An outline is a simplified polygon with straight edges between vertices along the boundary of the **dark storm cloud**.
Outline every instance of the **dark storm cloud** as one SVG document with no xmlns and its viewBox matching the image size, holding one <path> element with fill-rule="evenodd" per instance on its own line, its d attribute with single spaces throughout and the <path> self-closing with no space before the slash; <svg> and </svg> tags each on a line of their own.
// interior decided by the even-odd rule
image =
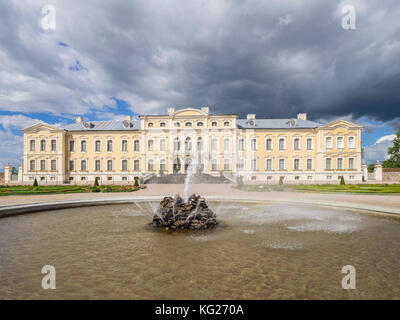
<svg viewBox="0 0 400 320">
<path fill-rule="evenodd" d="M 260 117 L 290 117 L 299 112 L 307 112 L 312 119 L 328 119 L 338 116 L 356 119 L 365 116 L 376 120 L 389 121 L 399 116 L 400 104 L 400 32 L 398 21 L 400 6 L 398 1 L 359 0 L 345 2 L 355 6 L 357 14 L 357 30 L 344 30 L 341 26 L 341 3 L 337 1 L 296 0 L 284 1 L 163 1 L 107 1 L 40 1 L 0 5 L 1 31 L 0 52 L 6 59 L 4 76 L 0 77 L 0 84 L 5 84 L 0 95 L 0 108 L 8 110 L 28 110 L 32 105 L 39 109 L 57 113 L 67 109 L 75 113 L 102 108 L 111 95 L 126 100 L 137 113 L 165 112 L 166 106 L 210 106 L 213 112 L 238 113 L 243 117 L 247 113 L 255 113 Z M 57 11 L 57 30 L 51 34 L 39 29 L 40 11 L 43 4 L 53 4 Z M 71 75 L 70 69 L 77 60 L 86 68 Z M 68 48 L 57 44 L 67 42 Z"/>
</svg>

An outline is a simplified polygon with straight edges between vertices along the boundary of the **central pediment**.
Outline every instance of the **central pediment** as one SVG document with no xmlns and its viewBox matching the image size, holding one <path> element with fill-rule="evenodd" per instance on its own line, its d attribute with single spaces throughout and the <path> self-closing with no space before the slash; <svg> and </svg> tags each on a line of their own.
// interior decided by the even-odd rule
<svg viewBox="0 0 400 320">
<path fill-rule="evenodd" d="M 190 108 L 186 108 L 178 110 L 171 114 L 173 117 L 177 117 L 198 116 L 207 116 L 208 114 L 208 112 L 206 112 L 200 109 Z"/>
</svg>

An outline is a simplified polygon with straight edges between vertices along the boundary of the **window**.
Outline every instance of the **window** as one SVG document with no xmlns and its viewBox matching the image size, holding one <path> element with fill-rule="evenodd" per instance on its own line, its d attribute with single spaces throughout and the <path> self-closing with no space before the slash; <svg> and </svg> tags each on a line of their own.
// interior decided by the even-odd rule
<svg viewBox="0 0 400 320">
<path fill-rule="evenodd" d="M 238 169 L 240 170 L 244 170 L 244 159 L 239 159 L 238 165 Z"/>
<path fill-rule="evenodd" d="M 343 158 L 338 158 L 337 161 L 337 169 L 343 169 Z"/>
<path fill-rule="evenodd" d="M 192 150 L 192 144 L 191 139 L 189 136 L 187 139 L 186 137 L 185 144 L 185 151 L 187 151 L 187 152 Z"/>
<path fill-rule="evenodd" d="M 128 161 L 126 160 L 122 160 L 122 171 L 128 171 Z"/>
<path fill-rule="evenodd" d="M 186 122 L 185 125 L 185 127 L 191 127 L 192 125 L 192 123 L 190 122 Z"/>
<path fill-rule="evenodd" d="M 140 164 L 139 160 L 134 160 L 134 171 L 139 171 L 140 170 L 139 166 Z"/>
<path fill-rule="evenodd" d="M 266 170 L 268 171 L 272 171 L 272 159 L 267 159 L 266 162 Z"/>
<path fill-rule="evenodd" d="M 75 169 L 75 164 L 74 160 L 70 160 L 69 163 L 69 169 L 70 171 L 74 171 Z"/>
<path fill-rule="evenodd" d="M 251 151 L 256 151 L 257 149 L 257 141 L 254 137 L 252 140 L 251 138 Z"/>
<path fill-rule="evenodd" d="M 176 127 L 180 127 L 180 122 L 175 122 L 174 125 Z"/>
<path fill-rule="evenodd" d="M 328 175 L 330 176 L 327 176 L 327 180 L 332 180 L 332 176 Z"/>
<path fill-rule="evenodd" d="M 40 169 L 41 171 L 45 171 L 46 169 L 46 164 L 45 160 L 41 160 L 40 163 Z"/>
<path fill-rule="evenodd" d="M 244 151 L 244 139 L 240 138 L 242 139 L 239 139 L 239 151 Z"/>
<path fill-rule="evenodd" d="M 57 170 L 56 165 L 56 160 L 51 160 L 51 171 L 56 171 Z"/>
<path fill-rule="evenodd" d="M 164 139 L 160 139 L 160 151 L 166 151 L 166 140 Z"/>
<path fill-rule="evenodd" d="M 35 160 L 30 160 L 30 171 L 35 171 L 36 167 L 35 169 Z"/>
<path fill-rule="evenodd" d="M 294 159 L 294 170 L 299 170 L 300 168 L 300 160 L 298 159 Z"/>
<path fill-rule="evenodd" d="M 166 169 L 166 161 L 163 159 L 161 159 L 160 162 L 160 169 L 161 171 L 165 171 Z"/>
<path fill-rule="evenodd" d="M 151 128 L 149 127 L 154 127 L 154 125 L 151 121 L 149 124 L 148 122 L 148 127 Z"/>
<path fill-rule="evenodd" d="M 95 171 L 100 171 L 101 169 L 101 161 L 99 160 L 95 160 Z"/>
<path fill-rule="evenodd" d="M 224 151 L 229 151 L 230 147 L 230 142 L 229 138 L 225 138 L 224 141 Z"/>
<path fill-rule="evenodd" d="M 154 140 L 150 139 L 149 141 L 148 139 L 148 151 L 154 151 Z"/>
<path fill-rule="evenodd" d="M 51 151 L 56 151 L 57 147 L 56 148 L 57 144 L 55 139 L 54 139 L 52 140 L 51 141 Z"/>
<path fill-rule="evenodd" d="M 70 152 L 74 152 L 75 150 L 75 142 L 76 141 L 73 140 L 69 141 L 69 150 Z"/>
<path fill-rule="evenodd" d="M 126 140 L 122 140 L 122 152 L 127 152 L 128 150 L 128 141 Z"/>
<path fill-rule="evenodd" d="M 108 176 L 107 179 L 108 181 L 112 181 L 112 177 L 110 176 Z"/>
<path fill-rule="evenodd" d="M 228 159 L 224 159 L 224 170 L 226 171 L 230 170 L 230 160 Z"/>
<path fill-rule="evenodd" d="M 215 127 L 219 124 L 215 121 L 214 121 L 210 124 L 214 127 Z"/>
<path fill-rule="evenodd" d="M 230 125 L 229 121 L 225 121 L 224 123 L 224 127 L 225 125 L 226 127 Z"/>
<path fill-rule="evenodd" d="M 199 127 L 203 127 L 203 122 L 198 122 L 197 125 Z"/>
<path fill-rule="evenodd" d="M 326 169 L 332 169 L 332 159 L 330 158 L 326 158 Z"/>
<path fill-rule="evenodd" d="M 30 140 L 30 151 L 33 152 L 35 151 L 35 140 Z"/>
<path fill-rule="evenodd" d="M 100 140 L 96 140 L 95 143 L 95 152 L 101 152 L 101 142 Z"/>
<path fill-rule="evenodd" d="M 216 159 L 213 159 L 212 162 L 212 166 L 211 170 L 215 171 L 218 170 L 218 164 Z"/>
<path fill-rule="evenodd" d="M 150 171 L 154 170 L 154 163 L 152 159 L 151 159 L 149 160 L 148 161 L 148 171 Z"/>
<path fill-rule="evenodd" d="M 279 159 L 279 170 L 281 171 L 285 170 L 285 160 L 283 159 Z"/>
<path fill-rule="evenodd" d="M 113 169 L 113 161 L 111 160 L 107 160 L 107 171 L 112 171 Z"/>
<path fill-rule="evenodd" d="M 354 158 L 349 158 L 348 161 L 348 168 L 350 169 L 354 169 Z"/>
<path fill-rule="evenodd" d="M 307 170 L 312 170 L 312 161 L 314 160 L 310 159 L 307 159 Z"/>
<path fill-rule="evenodd" d="M 252 159 L 251 162 L 251 171 L 256 171 L 257 169 L 257 161 L 256 159 Z"/>
<path fill-rule="evenodd" d="M 87 144 L 86 140 L 82 140 L 81 143 L 81 152 L 86 152 L 87 148 Z"/>
<path fill-rule="evenodd" d="M 218 150 L 218 146 L 217 144 L 218 140 L 216 139 L 212 139 L 211 142 L 211 149 L 212 151 L 216 151 Z"/>
<path fill-rule="evenodd" d="M 280 138 L 279 141 L 279 150 L 284 150 L 285 148 L 285 140 L 284 138 Z"/>
<path fill-rule="evenodd" d="M 311 138 L 307 138 L 307 150 L 312 150 L 312 139 Z"/>
<path fill-rule="evenodd" d="M 166 127 L 166 123 L 165 122 L 161 122 L 160 125 L 160 127 Z"/>
<path fill-rule="evenodd" d="M 202 151 L 203 149 L 203 141 L 201 137 L 199 137 L 197 141 L 197 149 L 198 151 Z"/>
<path fill-rule="evenodd" d="M 332 147 L 332 137 L 326 137 L 325 144 L 327 149 L 333 148 Z"/>
<path fill-rule="evenodd" d="M 123 176 L 122 179 L 122 181 L 127 181 L 127 177 L 125 176 Z"/>
<path fill-rule="evenodd" d="M 355 138 L 353 137 L 349 137 L 348 140 L 348 148 L 352 148 L 351 149 L 355 148 Z"/>
<path fill-rule="evenodd" d="M 295 138 L 294 141 L 294 150 L 300 150 L 300 140 L 299 138 Z"/>
<path fill-rule="evenodd" d="M 266 139 L 266 150 L 272 150 L 272 140 L 273 139 L 270 138 Z"/>
<path fill-rule="evenodd" d="M 134 151 L 136 152 L 140 151 L 140 141 L 138 140 L 134 140 Z"/>
<path fill-rule="evenodd" d="M 81 181 L 85 181 L 86 179 L 86 177 L 81 177 Z"/>
<path fill-rule="evenodd" d="M 342 137 L 337 137 L 337 148 L 341 149 L 344 148 L 344 138 Z"/>
<path fill-rule="evenodd" d="M 272 180 L 272 176 L 267 176 L 267 180 Z"/>
<path fill-rule="evenodd" d="M 299 180 L 300 178 L 300 176 L 295 176 L 295 180 Z"/>
<path fill-rule="evenodd" d="M 46 141 L 45 140 L 41 140 L 40 143 L 40 151 L 46 151 Z"/>
<path fill-rule="evenodd" d="M 87 164 L 86 160 L 81 160 L 81 171 L 87 171 Z"/>
<path fill-rule="evenodd" d="M 112 152 L 113 150 L 113 142 L 112 140 L 108 140 L 107 143 L 107 152 Z"/>
<path fill-rule="evenodd" d="M 180 151 L 180 140 L 179 138 L 175 138 L 174 143 L 174 151 Z"/>
</svg>

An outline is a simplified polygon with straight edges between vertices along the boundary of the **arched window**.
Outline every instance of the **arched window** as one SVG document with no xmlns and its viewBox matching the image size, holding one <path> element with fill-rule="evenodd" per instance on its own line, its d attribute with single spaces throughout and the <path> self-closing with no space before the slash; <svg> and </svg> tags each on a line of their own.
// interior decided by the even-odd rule
<svg viewBox="0 0 400 320">
<path fill-rule="evenodd" d="M 192 125 L 192 123 L 190 122 L 186 122 L 185 125 L 187 127 L 191 127 Z"/>
<path fill-rule="evenodd" d="M 224 124 L 224 126 L 229 126 L 230 124 L 230 122 L 229 121 L 225 121 Z"/>
<path fill-rule="evenodd" d="M 180 127 L 180 122 L 175 122 L 174 125 L 176 127 Z"/>
<path fill-rule="evenodd" d="M 218 126 L 217 125 L 217 122 L 215 121 L 214 121 L 210 124 L 214 127 Z"/>
<path fill-rule="evenodd" d="M 192 144 L 191 139 L 189 136 L 187 139 L 186 137 L 185 144 L 185 151 L 191 151 L 192 149 Z"/>
<path fill-rule="evenodd" d="M 197 126 L 200 127 L 204 126 L 203 125 L 203 122 L 197 122 Z"/>
<path fill-rule="evenodd" d="M 166 127 L 166 123 L 165 122 L 161 122 L 160 125 L 160 127 Z"/>
<path fill-rule="evenodd" d="M 107 143 L 107 152 L 112 152 L 113 150 L 113 142 L 112 140 L 108 140 Z"/>
<path fill-rule="evenodd" d="M 151 121 L 149 124 L 148 122 L 148 127 L 151 128 L 149 127 L 154 127 L 154 125 Z"/>
</svg>

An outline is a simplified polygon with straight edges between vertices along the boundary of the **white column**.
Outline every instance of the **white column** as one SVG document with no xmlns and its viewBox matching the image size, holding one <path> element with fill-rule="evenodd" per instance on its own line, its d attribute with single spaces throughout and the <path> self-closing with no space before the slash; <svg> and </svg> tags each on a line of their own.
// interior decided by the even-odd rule
<svg viewBox="0 0 400 320">
<path fill-rule="evenodd" d="M 9 164 L 8 163 L 5 167 L 4 174 L 4 179 L 6 184 L 10 182 L 11 181 L 12 169 L 11 165 Z"/>
</svg>

